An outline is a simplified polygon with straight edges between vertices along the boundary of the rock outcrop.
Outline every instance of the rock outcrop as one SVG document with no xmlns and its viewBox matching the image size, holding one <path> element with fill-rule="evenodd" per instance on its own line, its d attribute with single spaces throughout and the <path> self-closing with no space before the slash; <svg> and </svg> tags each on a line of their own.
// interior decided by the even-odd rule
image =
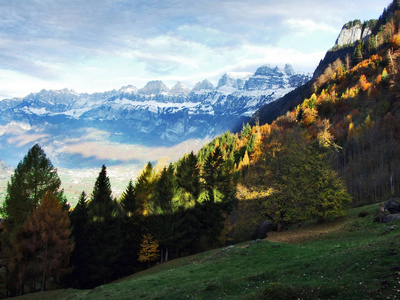
<svg viewBox="0 0 400 300">
<path fill-rule="evenodd" d="M 372 29 L 368 26 L 369 22 L 365 22 L 363 23 L 362 24 L 360 20 L 354 20 L 356 21 L 349 22 L 344 25 L 335 43 L 335 46 L 342 47 L 342 46 L 351 45 L 361 39 L 366 40 L 371 35 L 372 31 Z"/>
</svg>

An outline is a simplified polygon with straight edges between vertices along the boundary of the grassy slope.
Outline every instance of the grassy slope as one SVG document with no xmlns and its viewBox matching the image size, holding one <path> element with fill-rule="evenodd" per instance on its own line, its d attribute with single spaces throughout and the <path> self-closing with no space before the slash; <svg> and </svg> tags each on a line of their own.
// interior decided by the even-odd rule
<svg viewBox="0 0 400 300">
<path fill-rule="evenodd" d="M 118 282 L 98 287 L 90 291 L 64 290 L 22 296 L 21 299 L 216 299 L 295 299 L 326 299 L 330 298 L 339 299 L 395 299 L 400 296 L 400 252 L 400 223 L 386 224 L 374 223 L 373 219 L 378 206 L 374 205 L 353 209 L 341 220 L 321 226 L 312 225 L 294 229 L 284 233 L 271 235 L 270 240 L 250 245 L 248 243 L 236 245 L 232 248 L 223 248 L 172 261 L 133 275 Z M 367 216 L 359 218 L 359 212 L 368 212 Z M 383 234 L 392 225 L 394 230 Z"/>
</svg>

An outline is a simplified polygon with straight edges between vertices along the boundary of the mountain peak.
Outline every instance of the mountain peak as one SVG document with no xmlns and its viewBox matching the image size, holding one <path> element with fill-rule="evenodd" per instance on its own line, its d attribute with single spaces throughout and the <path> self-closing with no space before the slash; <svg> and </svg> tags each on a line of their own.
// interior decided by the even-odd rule
<svg viewBox="0 0 400 300">
<path fill-rule="evenodd" d="M 175 95 L 188 95 L 190 93 L 190 89 L 187 88 L 183 83 L 179 81 L 175 85 L 169 92 L 170 94 Z"/>
<path fill-rule="evenodd" d="M 200 82 L 196 83 L 197 84 L 193 87 L 192 92 L 204 90 L 214 90 L 215 88 L 211 82 L 208 80 L 206 79 Z"/>
<path fill-rule="evenodd" d="M 292 65 L 288 64 L 286 64 L 284 68 L 284 70 L 285 74 L 289 76 L 293 76 L 295 73 L 293 68 Z"/>
<path fill-rule="evenodd" d="M 223 75 L 220 79 L 218 83 L 217 88 L 219 91 L 222 87 L 225 89 L 229 89 L 226 91 L 231 91 L 229 90 L 233 88 L 236 89 L 242 89 L 245 83 L 245 81 L 253 74 L 246 72 L 228 72 Z"/>
<path fill-rule="evenodd" d="M 132 85 L 129 85 L 121 87 L 118 91 L 118 93 L 130 94 L 131 93 L 135 93 L 139 90 L 134 86 Z"/>
<path fill-rule="evenodd" d="M 254 75 L 257 76 L 282 76 L 284 75 L 282 71 L 280 70 L 278 66 L 277 66 L 274 68 L 273 69 L 270 65 L 266 64 L 266 65 L 259 67 L 256 71 Z"/>
<path fill-rule="evenodd" d="M 146 85 L 146 86 L 141 89 L 138 90 L 139 93 L 151 95 L 152 94 L 159 94 L 164 93 L 169 91 L 168 87 L 161 81 L 157 80 L 155 81 L 149 81 Z"/>
</svg>

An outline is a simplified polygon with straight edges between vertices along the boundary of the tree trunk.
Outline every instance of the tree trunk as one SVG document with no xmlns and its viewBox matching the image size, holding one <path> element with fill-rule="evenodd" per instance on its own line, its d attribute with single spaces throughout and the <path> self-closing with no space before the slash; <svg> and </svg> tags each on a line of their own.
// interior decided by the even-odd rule
<svg viewBox="0 0 400 300">
<path fill-rule="evenodd" d="M 42 277 L 42 282 L 41 291 L 45 291 L 46 276 L 47 266 L 46 268 L 47 262 L 46 263 L 47 257 L 47 243 L 45 247 L 44 263 L 44 267 Z"/>
<path fill-rule="evenodd" d="M 165 252 L 165 262 L 168 262 L 168 247 L 166 247 Z"/>
</svg>

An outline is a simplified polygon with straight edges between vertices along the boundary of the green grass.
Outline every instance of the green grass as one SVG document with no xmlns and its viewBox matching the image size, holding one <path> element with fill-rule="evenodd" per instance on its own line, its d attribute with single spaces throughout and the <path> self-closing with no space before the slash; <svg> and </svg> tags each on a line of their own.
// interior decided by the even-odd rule
<svg viewBox="0 0 400 300">
<path fill-rule="evenodd" d="M 323 232 L 315 225 L 298 228 L 282 235 L 297 237 L 291 241 L 288 237 L 286 243 L 271 242 L 267 240 L 250 245 L 246 243 L 236 245 L 232 248 L 223 248 L 172 261 L 133 275 L 111 284 L 101 286 L 89 291 L 63 290 L 24 296 L 20 299 L 299 299 L 396 299 L 400 297 L 400 223 L 386 224 L 374 223 L 373 218 L 378 206 L 372 205 L 351 210 L 347 216 L 341 220 L 322 226 Z M 383 234 L 390 226 L 394 226 L 394 230 Z M 298 237 L 305 236 L 303 243 Z M 314 230 L 315 238 L 310 238 Z"/>
</svg>

